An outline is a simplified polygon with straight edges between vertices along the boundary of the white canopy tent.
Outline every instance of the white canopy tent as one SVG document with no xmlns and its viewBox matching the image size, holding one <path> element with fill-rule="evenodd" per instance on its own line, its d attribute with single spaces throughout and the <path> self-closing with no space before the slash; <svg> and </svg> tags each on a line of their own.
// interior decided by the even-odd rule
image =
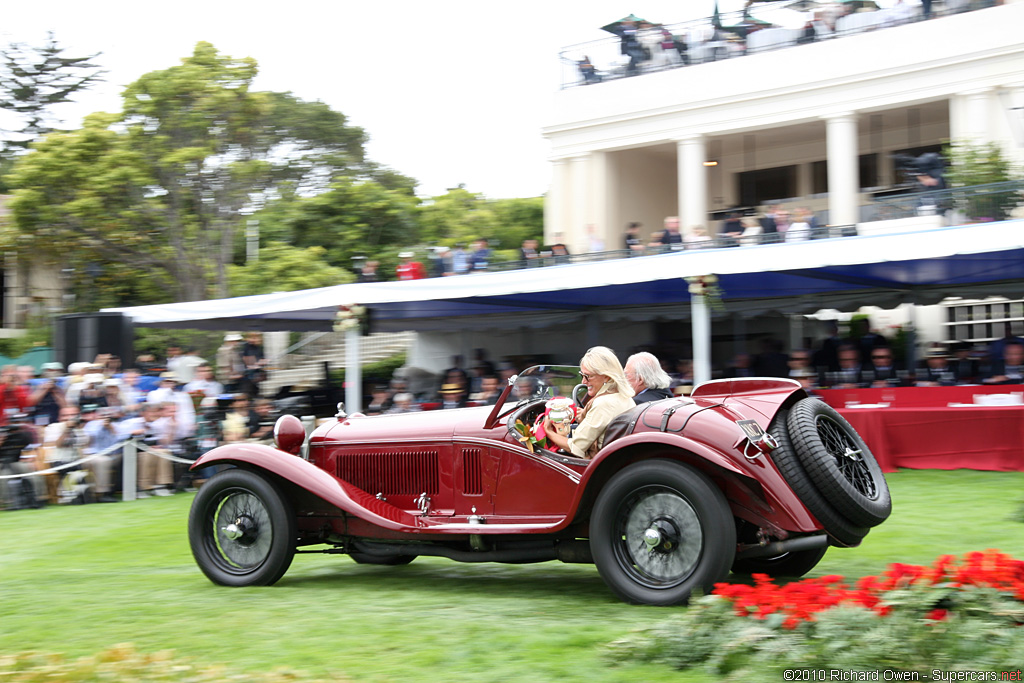
<svg viewBox="0 0 1024 683">
<path fill-rule="evenodd" d="M 766 305 L 794 312 L 820 309 L 834 302 L 881 305 L 911 301 L 928 304 L 947 296 L 989 294 L 1008 284 L 1024 281 L 1024 219 L 909 233 L 843 238 L 709 250 L 690 250 L 652 256 L 411 281 L 349 284 L 306 290 L 202 301 L 108 309 L 129 316 L 136 325 L 174 328 L 292 330 L 329 329 L 339 305 L 358 303 L 374 311 L 374 324 L 383 330 L 414 330 L 433 325 L 433 320 L 498 315 L 533 316 L 539 324 L 557 324 L 566 318 L 562 313 L 605 306 L 620 309 L 627 317 L 634 308 L 689 303 L 688 287 L 679 279 L 713 273 L 719 275 L 723 298 L 731 310 L 762 309 Z"/>
<path fill-rule="evenodd" d="M 849 237 L 711 250 L 687 250 L 660 255 L 412 281 L 350 284 L 307 290 L 183 303 L 106 309 L 130 316 L 135 325 L 175 328 L 289 330 L 329 330 L 339 305 L 358 303 L 369 308 L 374 331 L 567 326 L 596 311 L 604 321 L 664 318 L 692 319 L 697 380 L 709 377 L 710 357 L 707 351 L 709 323 L 706 307 L 689 295 L 684 278 L 716 273 L 727 313 L 753 316 L 771 310 L 792 313 L 867 305 L 891 307 L 904 303 L 933 304 L 948 296 L 1024 295 L 1024 219 L 906 233 Z"/>
</svg>

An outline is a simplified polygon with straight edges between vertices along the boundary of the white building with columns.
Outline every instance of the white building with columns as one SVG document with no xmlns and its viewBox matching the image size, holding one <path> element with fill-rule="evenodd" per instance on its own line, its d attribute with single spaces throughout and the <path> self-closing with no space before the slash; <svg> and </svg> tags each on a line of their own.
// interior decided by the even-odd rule
<svg viewBox="0 0 1024 683">
<path fill-rule="evenodd" d="M 724 211 L 733 208 L 751 208 L 771 202 L 814 209 L 823 224 L 852 225 L 869 219 L 872 197 L 899 183 L 893 154 L 937 151 L 949 141 L 997 142 L 1011 159 L 1024 164 L 1024 0 L 1006 0 L 1005 5 L 761 53 L 564 89 L 555 94 L 552 116 L 543 133 L 551 143 L 552 181 L 545 208 L 545 239 L 550 243 L 560 239 L 574 252 L 587 251 L 587 226 L 593 225 L 607 248 L 619 248 L 627 222 L 642 222 L 645 238 L 661 228 L 665 216 L 679 215 L 684 234 L 703 224 L 713 236 Z"/>
</svg>

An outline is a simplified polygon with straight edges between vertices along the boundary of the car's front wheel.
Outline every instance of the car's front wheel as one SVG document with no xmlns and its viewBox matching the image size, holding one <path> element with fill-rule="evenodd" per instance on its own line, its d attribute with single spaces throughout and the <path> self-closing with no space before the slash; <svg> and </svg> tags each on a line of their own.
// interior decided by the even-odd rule
<svg viewBox="0 0 1024 683">
<path fill-rule="evenodd" d="M 294 517 L 283 495 L 274 483 L 256 473 L 240 469 L 230 469 L 215 475 L 202 486 L 194 499 L 189 518 L 189 539 L 193 555 L 202 572 L 214 583 L 230 586 L 271 585 L 281 578 L 289 567 L 295 554 L 296 526 Z"/>
<path fill-rule="evenodd" d="M 734 523 L 724 495 L 704 474 L 683 464 L 666 460 L 652 460 L 634 464 L 619 472 L 604 486 L 595 503 L 590 525 L 590 546 L 599 573 L 614 593 L 627 602 L 656 605 L 672 605 L 685 603 L 694 589 L 710 590 L 714 583 L 725 578 L 733 561 L 736 545 Z"/>
</svg>

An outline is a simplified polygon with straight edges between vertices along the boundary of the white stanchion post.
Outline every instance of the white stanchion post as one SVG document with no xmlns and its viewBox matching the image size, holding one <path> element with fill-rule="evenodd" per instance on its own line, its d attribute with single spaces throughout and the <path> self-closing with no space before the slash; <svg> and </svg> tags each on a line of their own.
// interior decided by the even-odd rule
<svg viewBox="0 0 1024 683">
<path fill-rule="evenodd" d="M 691 294 L 691 324 L 692 336 L 694 387 L 711 379 L 711 370 L 710 341 L 711 331 L 710 310 L 707 304 L 705 294 Z"/>
<path fill-rule="evenodd" d="M 345 357 L 346 361 L 345 390 L 345 411 L 349 414 L 361 411 L 361 402 L 362 394 L 360 342 L 361 338 L 361 331 L 357 328 L 346 330 Z"/>
<path fill-rule="evenodd" d="M 128 439 L 124 444 L 122 460 L 122 501 L 131 501 L 136 499 L 137 481 L 137 447 L 134 439 Z"/>
</svg>

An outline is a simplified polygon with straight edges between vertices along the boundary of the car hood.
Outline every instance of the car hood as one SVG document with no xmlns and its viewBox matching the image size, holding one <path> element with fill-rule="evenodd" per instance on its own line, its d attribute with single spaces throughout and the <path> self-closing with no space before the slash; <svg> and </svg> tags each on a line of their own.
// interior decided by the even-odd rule
<svg viewBox="0 0 1024 683">
<path fill-rule="evenodd" d="M 351 416 L 318 429 L 311 437 L 311 443 L 339 443 L 399 441 L 405 442 L 420 441 L 449 440 L 457 435 L 479 435 L 492 407 L 482 407 L 428 411 L 372 416 Z"/>
</svg>

